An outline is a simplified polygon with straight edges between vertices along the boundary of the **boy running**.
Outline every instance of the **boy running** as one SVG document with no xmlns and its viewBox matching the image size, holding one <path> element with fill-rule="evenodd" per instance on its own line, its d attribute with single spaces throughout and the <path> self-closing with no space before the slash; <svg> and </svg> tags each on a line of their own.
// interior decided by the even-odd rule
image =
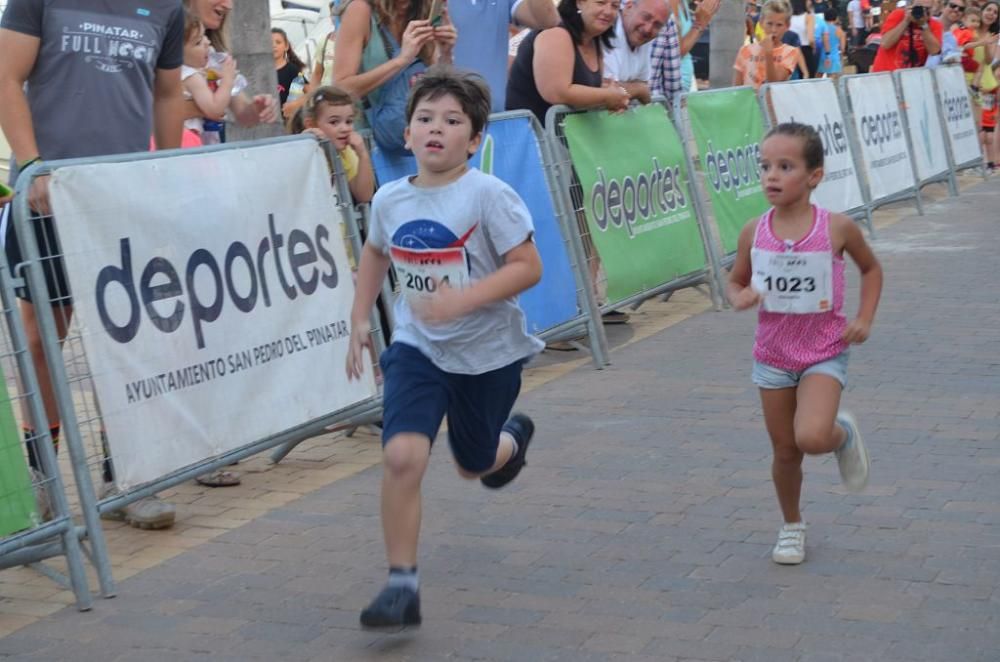
<svg viewBox="0 0 1000 662">
<path fill-rule="evenodd" d="M 442 418 L 447 414 L 449 443 L 460 474 L 496 490 L 513 480 L 523 467 L 534 427 L 530 417 L 510 413 L 520 390 L 522 363 L 543 349 L 543 343 L 526 332 L 525 319 L 515 297 L 541 280 L 542 264 L 532 239 L 533 225 L 528 210 L 516 193 L 499 179 L 468 167 L 468 160 L 478 149 L 491 107 L 489 90 L 478 76 L 434 66 L 414 85 L 407 103 L 405 141 L 416 157 L 419 174 L 384 185 L 373 198 L 370 232 L 360 258 L 347 369 L 349 379 L 361 375 L 371 341 L 369 317 L 390 264 L 394 266 L 401 291 L 396 303 L 396 322 L 392 343 L 380 359 L 384 377 L 382 519 L 389 569 L 388 583 L 361 614 L 362 627 L 414 626 L 421 624 L 417 551 L 421 514 L 420 486 Z"/>
</svg>

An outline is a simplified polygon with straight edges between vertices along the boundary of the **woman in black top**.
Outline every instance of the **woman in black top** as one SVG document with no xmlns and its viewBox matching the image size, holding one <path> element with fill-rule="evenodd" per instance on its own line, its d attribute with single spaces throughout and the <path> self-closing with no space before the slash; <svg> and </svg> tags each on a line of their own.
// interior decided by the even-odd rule
<svg viewBox="0 0 1000 662">
<path fill-rule="evenodd" d="M 272 28 L 272 53 L 277 74 L 278 84 L 279 101 L 282 107 L 287 102 L 291 86 L 296 77 L 305 75 L 306 65 L 297 55 L 292 48 L 285 31 L 279 28 Z"/>
<path fill-rule="evenodd" d="M 558 8 L 562 23 L 557 27 L 532 33 L 522 42 L 510 71 L 507 86 L 506 109 L 528 109 L 544 124 L 546 111 L 553 105 L 562 104 L 581 109 L 603 107 L 615 112 L 628 108 L 629 94 L 615 81 L 603 82 L 602 49 L 611 47 L 619 8 L 618 0 L 560 0 Z"/>
</svg>

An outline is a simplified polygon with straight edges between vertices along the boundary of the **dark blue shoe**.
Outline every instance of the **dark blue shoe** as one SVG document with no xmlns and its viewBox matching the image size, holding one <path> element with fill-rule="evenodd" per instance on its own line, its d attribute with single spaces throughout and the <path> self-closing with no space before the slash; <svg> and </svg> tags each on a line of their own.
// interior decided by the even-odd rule
<svg viewBox="0 0 1000 662">
<path fill-rule="evenodd" d="M 360 618 L 361 625 L 365 628 L 397 628 L 421 625 L 420 603 L 419 592 L 406 587 L 396 587 L 386 586 L 361 613 Z"/>
<path fill-rule="evenodd" d="M 486 487 L 493 489 L 499 489 L 514 480 L 526 464 L 526 452 L 534 433 L 534 425 L 532 420 L 524 414 L 514 413 L 504 425 L 502 430 L 512 435 L 517 443 L 518 449 L 515 455 L 502 467 L 496 471 L 480 478 L 481 483 Z"/>
</svg>

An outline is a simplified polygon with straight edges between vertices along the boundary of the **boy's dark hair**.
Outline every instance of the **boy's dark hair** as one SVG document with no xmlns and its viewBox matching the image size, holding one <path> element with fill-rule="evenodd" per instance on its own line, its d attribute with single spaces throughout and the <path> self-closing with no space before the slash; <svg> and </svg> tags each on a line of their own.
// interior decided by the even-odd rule
<svg viewBox="0 0 1000 662">
<path fill-rule="evenodd" d="M 461 71 L 445 65 L 436 65 L 429 68 L 418 80 L 411 89 L 405 110 L 406 122 L 409 125 L 417 105 L 424 100 L 433 101 L 447 95 L 454 97 L 459 103 L 463 111 L 470 119 L 472 127 L 472 137 L 478 135 L 485 129 L 491 109 L 491 99 L 489 87 L 480 75 L 467 71 Z"/>
<path fill-rule="evenodd" d="M 824 17 L 825 21 L 835 28 L 838 17 L 838 10 L 832 7 L 828 7 L 824 12 Z"/>
<path fill-rule="evenodd" d="M 803 143 L 803 155 L 807 168 L 813 170 L 824 166 L 824 147 L 819 133 L 811 126 L 795 122 L 780 123 L 766 134 L 764 140 L 773 136 L 778 135 L 800 138 Z"/>
<path fill-rule="evenodd" d="M 557 6 L 557 11 L 559 15 L 563 26 L 570 34 L 573 42 L 577 45 L 582 44 L 583 39 L 584 25 L 582 17 L 577 5 L 577 0 L 560 0 Z M 613 23 L 612 26 L 598 37 L 600 43 L 605 50 L 612 49 L 616 27 Z"/>
</svg>

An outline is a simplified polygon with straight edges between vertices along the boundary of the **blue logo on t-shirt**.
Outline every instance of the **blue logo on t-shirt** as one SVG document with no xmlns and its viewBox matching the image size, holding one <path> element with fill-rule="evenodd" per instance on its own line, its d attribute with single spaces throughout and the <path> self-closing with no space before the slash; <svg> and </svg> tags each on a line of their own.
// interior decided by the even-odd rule
<svg viewBox="0 0 1000 662">
<path fill-rule="evenodd" d="M 136 13 L 141 16 L 148 17 L 152 14 L 151 13 L 150 10 L 143 8 L 136 8 Z"/>
<path fill-rule="evenodd" d="M 463 246 L 478 224 L 474 225 L 463 237 L 459 238 L 447 227 L 439 222 L 428 219 L 417 219 L 402 224 L 393 235 L 392 240 L 393 245 L 403 248 L 418 249 L 459 247 Z"/>
</svg>

